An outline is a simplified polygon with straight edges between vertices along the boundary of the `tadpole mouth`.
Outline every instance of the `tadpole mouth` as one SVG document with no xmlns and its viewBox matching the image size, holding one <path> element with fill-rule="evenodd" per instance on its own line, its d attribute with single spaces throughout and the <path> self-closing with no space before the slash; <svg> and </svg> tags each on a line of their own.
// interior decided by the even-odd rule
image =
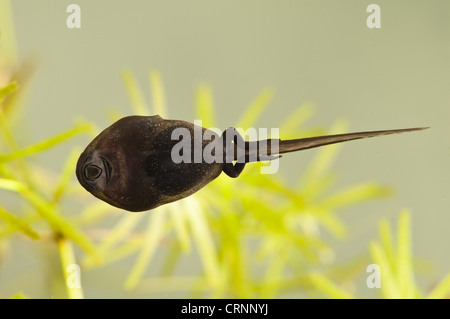
<svg viewBox="0 0 450 319">
<path fill-rule="evenodd" d="M 94 181 L 99 178 L 103 171 L 99 166 L 92 164 L 88 164 L 90 165 L 85 166 L 84 174 L 87 180 L 88 179 L 90 181 Z"/>
<path fill-rule="evenodd" d="M 91 189 L 96 186 L 97 181 L 103 180 L 104 185 L 110 181 L 112 174 L 112 166 L 109 160 L 103 156 L 93 156 L 85 154 L 82 154 L 79 159 L 77 165 L 76 170 L 76 174 L 78 181 L 86 188 Z"/>
</svg>

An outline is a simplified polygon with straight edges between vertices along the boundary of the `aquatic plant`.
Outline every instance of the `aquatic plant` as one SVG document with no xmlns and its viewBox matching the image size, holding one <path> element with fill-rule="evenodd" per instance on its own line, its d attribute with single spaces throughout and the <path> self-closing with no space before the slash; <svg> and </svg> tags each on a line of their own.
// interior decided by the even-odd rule
<svg viewBox="0 0 450 319">
<path fill-rule="evenodd" d="M 127 277 L 110 279 L 123 282 L 123 296 L 161 297 L 166 296 L 255 298 L 276 298 L 290 292 L 303 297 L 354 298 L 359 296 L 343 283 L 367 276 L 365 267 L 372 262 L 381 268 L 381 298 L 425 297 L 438 298 L 448 297 L 450 290 L 450 275 L 430 291 L 422 294 L 415 283 L 412 253 L 409 214 L 405 212 L 400 215 L 397 244 L 393 241 L 388 221 L 380 223 L 380 242 L 370 244 L 370 255 L 343 265 L 335 261 L 330 238 L 342 239 L 348 230 L 338 214 L 345 208 L 390 195 L 390 189 L 373 182 L 367 182 L 336 190 L 332 187 L 336 181 L 332 166 L 341 146 L 335 144 L 314 152 L 315 156 L 297 178 L 296 186 L 289 184 L 281 174 L 271 175 L 260 174 L 262 163 L 249 165 L 237 180 L 221 176 L 207 187 L 189 198 L 143 213 L 124 212 L 99 201 L 81 188 L 74 175 L 76 161 L 86 141 L 99 133 L 98 127 L 89 121 L 78 121 L 71 128 L 40 141 L 30 140 L 28 144 L 18 143 L 14 118 L 22 115 L 17 110 L 25 106 L 25 85 L 28 81 L 28 69 L 18 63 L 11 18 L 6 19 L 9 9 L 1 8 L 0 108 L 0 267 L 7 262 L 7 249 L 17 241 L 27 241 L 31 248 L 45 242 L 58 254 L 58 262 L 43 251 L 38 257 L 58 264 L 57 287 L 50 281 L 46 283 L 51 293 L 45 297 L 84 298 L 93 294 L 84 287 L 93 287 L 83 279 L 91 271 L 113 267 L 126 259 L 129 269 Z M 166 104 L 164 89 L 160 74 L 155 71 L 149 72 L 150 103 L 129 70 L 121 74 L 131 102 L 130 113 L 144 115 L 157 114 L 168 118 L 169 109 Z M 279 126 L 283 139 L 346 131 L 345 121 L 337 121 L 329 131 L 306 127 L 307 120 L 313 115 L 314 106 L 305 104 L 293 110 Z M 212 87 L 202 83 L 196 90 L 194 107 L 196 118 L 202 119 L 204 127 L 217 127 Z M 256 126 L 258 119 L 269 105 L 274 93 L 269 89 L 264 89 L 245 110 L 235 126 L 245 128 Z M 34 160 L 40 153 L 47 152 L 75 137 L 78 144 L 67 156 L 62 171 L 58 172 Z M 0 297 L 37 297 L 27 291 L 35 282 L 27 282 L 27 286 L 17 286 L 12 278 L 0 278 L 0 282 L 7 283 L 16 291 L 0 291 Z M 74 264 L 81 272 L 81 288 L 74 284 Z M 111 122 L 125 115 L 116 110 L 109 110 L 108 115 Z M 18 196 L 4 196 L 12 193 Z"/>
</svg>

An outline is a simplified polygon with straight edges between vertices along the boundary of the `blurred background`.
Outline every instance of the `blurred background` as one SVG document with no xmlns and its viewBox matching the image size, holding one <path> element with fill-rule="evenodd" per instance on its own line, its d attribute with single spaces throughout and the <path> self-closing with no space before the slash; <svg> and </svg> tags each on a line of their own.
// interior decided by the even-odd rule
<svg viewBox="0 0 450 319">
<path fill-rule="evenodd" d="M 195 107 L 199 84 L 211 88 L 218 128 L 224 129 L 237 123 L 247 108 L 261 92 L 268 92 L 268 106 L 253 125 L 264 128 L 277 127 L 301 105 L 315 112 L 302 126 L 303 130 L 321 128 L 323 134 L 337 123 L 346 123 L 345 132 L 431 126 L 429 130 L 347 143 L 342 146 L 330 169 L 335 179 L 329 193 L 368 181 L 391 189 L 390 196 L 339 209 L 339 219 L 346 228 L 345 235 L 336 237 L 325 231 L 323 237 L 332 252 L 332 266 L 369 254 L 370 243 L 378 239 L 378 224 L 383 218 L 392 223 L 394 231 L 401 209 L 410 210 L 412 248 L 417 270 L 416 281 L 424 293 L 431 290 L 450 271 L 450 255 L 445 244 L 449 242 L 450 174 L 447 166 L 450 161 L 450 90 L 450 3 L 446 1 L 376 1 L 381 9 L 381 29 L 369 29 L 366 24 L 368 1 L 205 1 L 118 1 L 114 0 L 76 1 L 81 9 L 81 29 L 68 29 L 66 7 L 73 1 L 23 0 L 11 2 L 19 61 L 32 61 L 33 69 L 20 113 L 11 121 L 18 144 L 24 146 L 35 143 L 72 127 L 75 119 L 84 119 L 103 129 L 112 122 L 108 114 L 113 108 L 118 114 L 131 115 L 133 111 L 123 79 L 123 70 L 129 70 L 145 96 L 151 96 L 148 72 L 157 70 L 164 88 L 168 118 L 192 121 L 198 118 Z M 65 298 L 64 290 L 48 278 L 60 270 L 57 253 L 50 243 L 40 245 L 18 234 L 16 239 L 3 243 L 5 254 L 0 261 L 0 297 L 8 297 L 20 291 L 31 297 L 48 298 L 53 296 Z M 183 297 L 187 292 L 131 290 L 122 287 L 136 260 L 135 256 L 83 273 L 84 297 Z M 85 134 L 28 160 L 46 170 L 61 172 L 71 148 L 83 149 L 93 136 Z M 283 156 L 277 178 L 292 188 L 318 154 L 318 149 Z M 367 262 L 357 267 L 359 272 L 351 287 L 343 285 L 343 289 L 358 297 L 378 297 L 377 292 L 365 286 Z M 196 274 L 202 271 L 194 251 L 177 261 L 178 269 Z M 23 209 L 16 195 L 0 190 L 0 204 L 15 214 Z M 308 296 L 300 285 L 286 292 L 282 291 L 267 296 L 296 298 Z M 102 224 L 105 230 L 127 213 L 117 210 Z M 165 255 L 158 249 L 152 260 L 158 265 Z M 150 267 L 142 278 L 155 278 L 157 271 Z M 78 195 L 83 191 L 72 175 L 71 182 Z M 233 293 L 215 296 L 261 296 Z M 75 247 L 77 259 L 84 255 Z M 96 202 L 87 195 L 85 201 Z"/>
</svg>

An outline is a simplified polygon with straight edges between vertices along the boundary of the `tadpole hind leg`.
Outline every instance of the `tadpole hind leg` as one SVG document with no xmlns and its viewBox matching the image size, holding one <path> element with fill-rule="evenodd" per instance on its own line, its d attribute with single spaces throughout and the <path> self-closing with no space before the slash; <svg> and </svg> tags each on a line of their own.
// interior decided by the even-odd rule
<svg viewBox="0 0 450 319">
<path fill-rule="evenodd" d="M 233 166 L 233 161 L 235 156 L 234 151 L 239 149 L 240 145 L 242 147 L 240 149 L 245 151 L 245 142 L 242 137 L 235 128 L 230 127 L 226 129 L 223 133 L 221 137 L 223 143 L 224 155 L 223 157 L 224 163 L 223 171 L 229 176 L 233 178 L 238 177 L 243 170 L 245 166 L 245 154 L 243 160 L 240 157 Z M 238 146 L 236 149 L 231 145 L 233 141 Z"/>
</svg>

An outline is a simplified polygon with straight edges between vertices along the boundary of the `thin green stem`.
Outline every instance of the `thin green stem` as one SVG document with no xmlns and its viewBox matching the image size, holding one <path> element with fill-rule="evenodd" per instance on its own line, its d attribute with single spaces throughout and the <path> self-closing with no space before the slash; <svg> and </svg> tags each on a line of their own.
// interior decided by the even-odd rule
<svg viewBox="0 0 450 319">
<path fill-rule="evenodd" d="M 62 271 L 66 287 L 67 295 L 69 299 L 83 299 L 84 297 L 80 279 L 80 268 L 76 262 L 75 256 L 72 243 L 66 238 L 62 237 L 58 237 L 56 241 L 61 261 Z"/>
</svg>

